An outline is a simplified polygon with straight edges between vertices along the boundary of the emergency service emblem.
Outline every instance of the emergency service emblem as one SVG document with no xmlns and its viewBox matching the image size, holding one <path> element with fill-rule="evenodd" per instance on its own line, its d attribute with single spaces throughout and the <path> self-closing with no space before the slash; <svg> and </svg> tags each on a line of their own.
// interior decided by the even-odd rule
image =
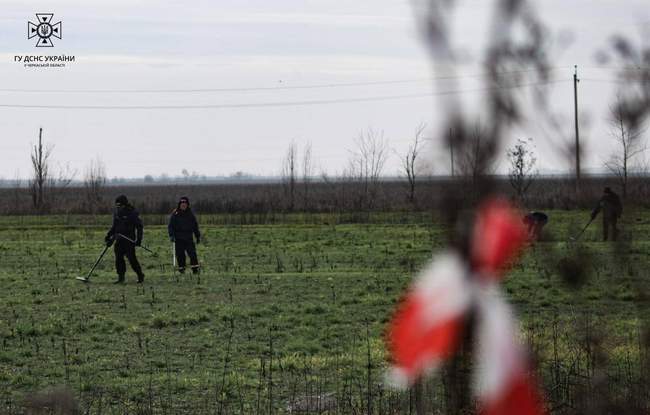
<svg viewBox="0 0 650 415">
<path fill-rule="evenodd" d="M 36 47 L 54 47 L 52 36 L 62 40 L 62 21 L 52 24 L 53 13 L 36 13 L 37 23 L 28 22 L 28 40 L 38 36 Z"/>
</svg>

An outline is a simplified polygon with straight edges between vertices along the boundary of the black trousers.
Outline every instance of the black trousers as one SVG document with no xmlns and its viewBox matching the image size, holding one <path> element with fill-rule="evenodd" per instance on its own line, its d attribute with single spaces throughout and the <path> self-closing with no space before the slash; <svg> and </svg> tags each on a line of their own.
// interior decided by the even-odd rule
<svg viewBox="0 0 650 415">
<path fill-rule="evenodd" d="M 194 272 L 198 272 L 199 267 L 195 244 L 192 240 L 175 240 L 175 252 L 179 269 L 180 270 L 184 270 L 186 266 L 186 259 L 185 252 L 189 256 L 190 260 L 191 267 Z"/>
<path fill-rule="evenodd" d="M 132 242 L 117 240 L 114 246 L 116 271 L 120 279 L 123 279 L 126 272 L 125 256 L 127 258 L 131 267 L 138 277 L 142 277 L 143 273 L 135 252 L 135 246 Z"/>
</svg>

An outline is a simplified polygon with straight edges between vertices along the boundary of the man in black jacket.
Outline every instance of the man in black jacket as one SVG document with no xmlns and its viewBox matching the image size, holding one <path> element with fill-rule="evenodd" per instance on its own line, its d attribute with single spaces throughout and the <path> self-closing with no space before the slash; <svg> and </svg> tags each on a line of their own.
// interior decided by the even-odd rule
<svg viewBox="0 0 650 415">
<path fill-rule="evenodd" d="M 176 208 L 172 213 L 169 220 L 168 229 L 170 240 L 175 245 L 175 254 L 177 259 L 179 272 L 184 274 L 186 262 L 185 251 L 190 259 L 190 263 L 192 271 L 196 275 L 199 271 L 199 265 L 196 252 L 196 248 L 193 239 L 193 234 L 196 239 L 196 243 L 200 244 L 200 233 L 197 220 L 190 207 L 189 199 L 186 197 L 181 197 Z"/>
<path fill-rule="evenodd" d="M 612 191 L 609 187 L 605 187 L 603 195 L 599 201 L 597 206 L 592 210 L 591 218 L 593 221 L 601 210 L 603 211 L 603 240 L 607 242 L 609 234 L 608 231 L 611 225 L 612 231 L 612 240 L 616 241 L 618 235 L 617 222 L 622 213 L 622 204 L 618 195 Z"/>
<path fill-rule="evenodd" d="M 138 275 L 138 283 L 143 283 L 145 276 L 137 259 L 135 250 L 136 246 L 140 246 L 143 238 L 143 225 L 138 212 L 128 201 L 126 195 L 121 195 L 115 199 L 116 207 L 114 212 L 112 225 L 105 238 L 106 244 L 110 246 L 114 243 L 115 261 L 118 278 L 115 284 L 119 284 L 124 283 L 125 279 L 126 266 L 124 258 L 126 256 L 133 270 Z"/>
</svg>

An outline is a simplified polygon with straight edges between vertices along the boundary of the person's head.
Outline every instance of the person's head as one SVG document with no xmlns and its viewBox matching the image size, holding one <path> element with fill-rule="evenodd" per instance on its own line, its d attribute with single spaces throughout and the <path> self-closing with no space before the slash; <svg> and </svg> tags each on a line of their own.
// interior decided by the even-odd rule
<svg viewBox="0 0 650 415">
<path fill-rule="evenodd" d="M 187 197 L 184 196 L 180 198 L 178 204 L 178 208 L 183 211 L 188 209 L 190 205 L 189 200 Z"/>
<path fill-rule="evenodd" d="M 128 200 L 126 196 L 124 195 L 120 195 L 115 199 L 115 203 L 117 208 L 122 208 L 127 206 L 128 204 Z"/>
</svg>

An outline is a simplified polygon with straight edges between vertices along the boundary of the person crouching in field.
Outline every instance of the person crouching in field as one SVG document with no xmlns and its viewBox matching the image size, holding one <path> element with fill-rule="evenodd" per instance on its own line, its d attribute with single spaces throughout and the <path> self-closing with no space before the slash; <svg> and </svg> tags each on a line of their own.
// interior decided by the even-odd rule
<svg viewBox="0 0 650 415">
<path fill-rule="evenodd" d="M 169 220 L 168 229 L 170 240 L 174 244 L 179 273 L 184 273 L 186 262 L 185 252 L 189 256 L 191 268 L 194 274 L 198 274 L 199 270 L 199 265 L 197 257 L 196 248 L 193 239 L 193 235 L 195 236 L 197 245 L 200 243 L 200 233 L 198 223 L 196 218 L 190 207 L 190 203 L 188 197 L 180 197 L 177 208 L 172 213 Z"/>
<path fill-rule="evenodd" d="M 140 246 L 143 238 L 143 225 L 138 212 L 129 202 L 125 195 L 120 195 L 115 199 L 116 207 L 113 216 L 112 226 L 109 230 L 105 238 L 105 242 L 109 246 L 114 243 L 115 262 L 118 278 L 115 284 L 120 284 L 124 283 L 125 279 L 126 266 L 124 257 L 126 256 L 133 270 L 137 275 L 138 278 L 137 283 L 143 283 L 145 276 L 137 259 L 135 250 L 136 246 Z"/>
<path fill-rule="evenodd" d="M 603 211 L 603 240 L 606 241 L 608 240 L 610 225 L 612 229 L 612 240 L 616 241 L 618 234 L 617 221 L 621 216 L 623 207 L 620 199 L 618 195 L 612 191 L 609 187 L 605 187 L 603 196 L 599 200 L 598 205 L 592 210 L 591 219 L 593 221 L 601 210 Z"/>
<path fill-rule="evenodd" d="M 534 241 L 538 240 L 541 234 L 543 227 L 547 224 L 548 220 L 548 216 L 544 213 L 535 211 L 528 214 L 524 217 L 523 221 L 527 228 L 528 236 L 529 240 Z"/>
</svg>

